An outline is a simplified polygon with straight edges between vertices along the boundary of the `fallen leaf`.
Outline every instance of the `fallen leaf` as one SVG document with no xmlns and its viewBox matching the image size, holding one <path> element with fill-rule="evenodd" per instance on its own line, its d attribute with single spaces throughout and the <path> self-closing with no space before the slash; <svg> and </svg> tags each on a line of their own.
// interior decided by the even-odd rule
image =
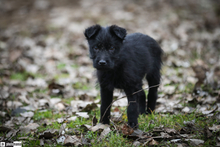
<svg viewBox="0 0 220 147">
<path fill-rule="evenodd" d="M 144 142 L 143 146 L 154 146 L 160 144 L 152 138 L 149 138 Z"/>
<path fill-rule="evenodd" d="M 182 139 L 173 139 L 169 141 L 172 143 L 182 142 L 181 141 Z"/>
<path fill-rule="evenodd" d="M 100 141 L 106 137 L 111 131 L 110 127 L 108 127 L 104 129 L 101 133 L 98 139 Z"/>
<path fill-rule="evenodd" d="M 167 138 L 171 138 L 171 136 L 167 133 L 162 132 L 160 133 L 162 138 L 167 139 Z"/>
<path fill-rule="evenodd" d="M 214 123 L 212 127 L 209 127 L 209 130 L 213 131 L 211 132 L 216 132 L 220 130 L 220 125 L 216 125 Z"/>
<path fill-rule="evenodd" d="M 8 101 L 7 103 L 7 107 L 11 109 L 16 108 L 17 108 L 23 105 L 21 102 L 17 101 Z"/>
<path fill-rule="evenodd" d="M 218 106 L 217 106 L 211 110 L 202 111 L 202 113 L 205 115 L 209 115 L 207 114 L 214 113 L 217 109 L 218 111 Z"/>
<path fill-rule="evenodd" d="M 22 54 L 22 50 L 20 49 L 14 49 L 10 51 L 9 59 L 11 63 L 12 62 L 13 62 L 17 60 Z"/>
<path fill-rule="evenodd" d="M 164 86 L 163 88 L 163 92 L 170 95 L 173 94 L 174 94 L 176 87 L 174 86 Z"/>
<path fill-rule="evenodd" d="M 97 125 L 90 128 L 91 131 L 95 132 L 99 130 L 104 130 L 104 129 L 109 127 L 109 125 L 105 124 L 98 123 Z"/>
<path fill-rule="evenodd" d="M 27 111 L 27 110 L 19 107 L 17 108 L 12 110 L 11 115 L 14 116 L 20 116 L 18 115 Z"/>
<path fill-rule="evenodd" d="M 20 133 L 25 134 L 29 133 L 33 131 L 36 131 L 39 126 L 37 123 L 31 123 L 26 126 L 22 126 L 18 129 L 20 129 Z"/>
<path fill-rule="evenodd" d="M 58 84 L 54 82 L 53 82 L 48 85 L 49 93 L 50 95 L 54 96 L 59 95 L 63 95 L 63 91 L 65 87 L 62 85 Z"/>
<path fill-rule="evenodd" d="M 51 98 L 50 101 L 51 105 L 53 106 L 58 103 L 61 102 L 61 98 Z"/>
<path fill-rule="evenodd" d="M 44 140 L 42 139 L 40 139 L 40 146 L 44 146 Z"/>
<path fill-rule="evenodd" d="M 87 118 L 89 118 L 88 112 L 77 112 L 76 115 L 80 117 Z"/>
<path fill-rule="evenodd" d="M 91 102 L 87 102 L 80 100 L 72 100 L 71 102 L 72 112 L 76 112 L 81 111 L 85 108 L 86 111 L 86 109 L 90 110 L 96 107 L 97 105 L 95 103 Z M 93 105 L 90 105 L 91 104 Z"/>
<path fill-rule="evenodd" d="M 197 145 L 197 146 L 205 143 L 203 142 L 205 141 L 198 139 L 185 139 L 185 141 L 190 141 L 193 145 Z"/>
<path fill-rule="evenodd" d="M 89 104 L 85 104 L 87 105 L 82 107 L 85 107 L 83 108 L 79 111 L 83 111 L 86 112 L 84 111 L 88 112 L 92 111 L 94 108 L 97 108 L 97 104 L 93 103 Z M 81 107 L 81 105 L 78 106 Z"/>
<path fill-rule="evenodd" d="M 66 120 L 63 118 L 58 118 L 57 121 L 58 123 L 62 123 Z"/>
<path fill-rule="evenodd" d="M 86 132 L 87 131 L 91 129 L 91 126 L 89 125 L 84 124 L 79 127 Z"/>
<path fill-rule="evenodd" d="M 65 136 L 59 136 L 56 140 L 59 145 L 59 143 L 63 144 L 66 138 Z"/>
<path fill-rule="evenodd" d="M 77 116 L 73 116 L 69 118 L 66 119 L 69 121 L 75 121 L 77 118 Z"/>
<path fill-rule="evenodd" d="M 191 107 L 187 107 L 187 106 L 183 108 L 182 111 L 184 113 L 190 113 L 195 109 Z"/>
<path fill-rule="evenodd" d="M 59 133 L 59 135 L 64 135 L 66 131 L 66 123 L 63 123 L 60 128 Z"/>
<path fill-rule="evenodd" d="M 142 144 L 138 141 L 134 141 L 132 145 L 132 146 L 137 147 L 138 147 Z"/>
<path fill-rule="evenodd" d="M 54 108 L 58 110 L 58 111 L 62 111 L 65 110 L 66 107 L 65 107 L 63 103 L 58 103 L 54 105 Z"/>
<path fill-rule="evenodd" d="M 128 104 L 127 98 L 123 98 L 121 99 L 120 99 L 116 101 L 112 104 L 112 106 L 121 107 L 126 107 Z"/>
<path fill-rule="evenodd" d="M 44 79 L 40 78 L 32 79 L 33 78 L 28 78 L 26 82 L 27 85 L 31 86 L 35 86 L 43 88 L 46 88 L 47 86 L 47 84 Z"/>
<path fill-rule="evenodd" d="M 174 135 L 178 133 L 177 132 L 175 129 L 169 128 L 164 128 L 165 132 L 166 132 L 170 135 Z"/>
<path fill-rule="evenodd" d="M 159 145 L 159 143 L 153 139 L 149 141 L 148 145 L 151 146 Z"/>
<path fill-rule="evenodd" d="M 204 131 L 204 136 L 206 141 L 208 138 L 212 137 L 212 134 L 209 129 L 208 126 L 205 126 Z"/>
<path fill-rule="evenodd" d="M 10 127 L 4 126 L 0 126 L 0 132 L 5 133 L 10 131 L 12 129 Z"/>
<path fill-rule="evenodd" d="M 17 133 L 21 130 L 10 130 L 6 135 L 7 139 L 9 140 L 13 137 L 17 135 Z"/>
<path fill-rule="evenodd" d="M 81 140 L 80 142 L 80 138 L 79 140 L 75 135 L 73 136 L 66 136 L 66 139 L 64 141 L 64 145 L 67 146 L 77 146 L 82 145 Z"/>
<path fill-rule="evenodd" d="M 57 133 L 60 132 L 56 129 L 51 129 L 44 131 L 44 132 L 39 134 L 39 139 L 43 139 L 42 138 L 46 139 L 50 139 L 59 134 Z"/>
<path fill-rule="evenodd" d="M 195 119 L 191 121 L 184 121 L 183 123 L 189 127 L 193 127 L 195 124 Z"/>
<path fill-rule="evenodd" d="M 126 136 L 130 135 L 135 131 L 128 125 L 126 124 L 125 123 L 121 129 L 124 136 L 125 134 Z"/>
<path fill-rule="evenodd" d="M 26 117 L 30 117 L 30 118 L 34 116 L 34 113 L 30 111 L 31 112 L 26 112 L 20 113 L 21 116 Z"/>
<path fill-rule="evenodd" d="M 143 144 L 143 146 L 148 146 L 149 142 L 154 139 L 152 138 L 148 138 Z"/>
</svg>

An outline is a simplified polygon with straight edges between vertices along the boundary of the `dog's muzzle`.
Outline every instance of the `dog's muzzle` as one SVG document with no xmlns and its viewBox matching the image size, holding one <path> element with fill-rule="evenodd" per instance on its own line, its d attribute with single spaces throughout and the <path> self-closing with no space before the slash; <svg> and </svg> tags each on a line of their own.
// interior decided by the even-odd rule
<svg viewBox="0 0 220 147">
<path fill-rule="evenodd" d="M 99 66 L 103 66 L 107 65 L 107 62 L 106 61 L 102 59 L 103 60 L 101 60 L 98 62 Z"/>
</svg>

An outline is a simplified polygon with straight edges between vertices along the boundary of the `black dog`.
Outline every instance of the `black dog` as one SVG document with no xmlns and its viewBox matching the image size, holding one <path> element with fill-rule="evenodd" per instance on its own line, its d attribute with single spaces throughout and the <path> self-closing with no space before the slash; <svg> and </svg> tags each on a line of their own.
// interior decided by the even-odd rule
<svg viewBox="0 0 220 147">
<path fill-rule="evenodd" d="M 97 70 L 97 74 L 98 80 L 101 90 L 101 115 L 100 122 L 105 124 L 109 124 L 110 112 L 110 106 L 113 99 L 113 92 L 114 88 L 124 89 L 128 99 L 128 106 L 127 111 L 128 123 L 132 128 L 138 127 L 138 114 L 142 114 L 146 113 L 146 97 L 144 91 L 139 92 L 136 94 L 132 94 L 135 92 L 142 89 L 142 79 L 146 76 L 149 86 L 159 85 L 160 81 L 160 71 L 162 62 L 161 57 L 163 52 L 162 50 L 155 40 L 148 36 L 140 33 L 136 33 L 132 34 L 126 36 L 126 29 L 113 25 L 109 27 L 102 27 L 99 25 L 95 25 L 90 27 L 85 30 L 84 34 L 88 41 L 90 54 L 90 57 L 93 61 L 93 65 Z M 147 112 L 150 113 L 155 110 L 155 106 L 157 98 L 157 92 L 158 86 L 149 89 L 148 98 Z"/>
</svg>

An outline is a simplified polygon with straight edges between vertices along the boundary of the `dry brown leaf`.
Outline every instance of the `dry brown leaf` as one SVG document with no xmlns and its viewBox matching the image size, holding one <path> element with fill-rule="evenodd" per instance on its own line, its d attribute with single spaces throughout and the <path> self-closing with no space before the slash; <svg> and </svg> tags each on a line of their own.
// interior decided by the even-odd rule
<svg viewBox="0 0 220 147">
<path fill-rule="evenodd" d="M 125 135 L 127 136 L 130 135 L 135 131 L 129 126 L 130 125 L 124 124 L 122 128 L 121 129 L 121 130 L 124 136 Z"/>
<path fill-rule="evenodd" d="M 9 57 L 9 61 L 12 62 L 16 61 L 22 54 L 22 50 L 16 49 L 12 49 L 14 50 L 11 50 Z"/>
</svg>

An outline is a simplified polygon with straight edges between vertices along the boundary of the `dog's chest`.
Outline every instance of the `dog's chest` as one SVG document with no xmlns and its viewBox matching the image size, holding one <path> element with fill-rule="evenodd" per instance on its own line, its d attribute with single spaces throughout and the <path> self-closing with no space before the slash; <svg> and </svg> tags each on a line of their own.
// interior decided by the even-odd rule
<svg viewBox="0 0 220 147">
<path fill-rule="evenodd" d="M 99 82 L 101 85 L 102 86 L 111 88 L 115 88 L 124 89 L 127 84 L 128 81 L 127 81 L 125 76 L 123 72 L 121 71 L 116 71 L 112 72 L 106 72 L 99 75 L 98 74 Z"/>
</svg>

